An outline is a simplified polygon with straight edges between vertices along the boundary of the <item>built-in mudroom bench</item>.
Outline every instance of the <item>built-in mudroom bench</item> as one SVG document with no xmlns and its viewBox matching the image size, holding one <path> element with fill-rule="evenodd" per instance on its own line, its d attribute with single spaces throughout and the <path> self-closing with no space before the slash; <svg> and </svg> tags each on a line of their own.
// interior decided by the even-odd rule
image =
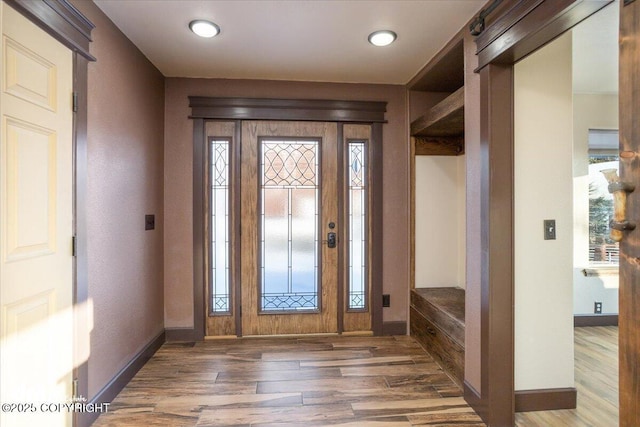
<svg viewBox="0 0 640 427">
<path fill-rule="evenodd" d="M 465 290 L 455 287 L 444 287 L 440 288 L 420 288 L 411 290 L 410 313 L 410 333 L 434 358 L 437 362 L 453 379 L 461 388 L 464 380 L 464 345 L 465 333 L 464 329 L 465 299 Z"/>
<path fill-rule="evenodd" d="M 465 122 L 465 29 L 462 29 L 409 83 L 411 155 L 411 225 L 412 231 L 410 323 L 410 333 L 434 358 L 461 388 L 464 382 L 465 310 L 465 289 L 450 285 L 466 283 L 466 189 Z"/>
</svg>

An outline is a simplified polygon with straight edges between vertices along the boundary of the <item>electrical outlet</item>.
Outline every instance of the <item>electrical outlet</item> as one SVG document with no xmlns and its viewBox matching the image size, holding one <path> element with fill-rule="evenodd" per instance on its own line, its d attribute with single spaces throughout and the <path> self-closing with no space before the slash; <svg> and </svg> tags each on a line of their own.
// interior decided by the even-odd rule
<svg viewBox="0 0 640 427">
<path fill-rule="evenodd" d="M 598 301 L 594 302 L 594 313 L 597 314 L 602 314 L 602 302 L 596 302 Z"/>
<path fill-rule="evenodd" d="M 390 295 L 388 294 L 383 294 L 383 307 L 390 307 Z"/>
</svg>

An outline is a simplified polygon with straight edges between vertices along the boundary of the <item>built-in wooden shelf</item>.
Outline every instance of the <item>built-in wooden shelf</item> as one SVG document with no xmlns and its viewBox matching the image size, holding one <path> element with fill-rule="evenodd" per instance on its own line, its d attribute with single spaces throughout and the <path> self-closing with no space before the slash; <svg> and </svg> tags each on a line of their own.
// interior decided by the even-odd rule
<svg viewBox="0 0 640 427">
<path fill-rule="evenodd" d="M 464 87 L 461 87 L 446 98 L 434 106 L 424 114 L 411 123 L 411 136 L 434 137 L 458 137 L 464 135 Z"/>
<path fill-rule="evenodd" d="M 410 131 L 415 146 L 414 155 L 444 155 L 448 156 L 464 154 L 464 31 L 462 30 L 447 43 L 408 84 L 409 90 L 413 92 L 440 92 L 451 93 L 448 97 L 426 111 L 417 119 L 411 123 Z"/>
<path fill-rule="evenodd" d="M 413 153 L 416 155 L 441 156 L 456 156 L 464 154 L 464 136 L 458 137 L 413 137 L 412 142 L 415 148 Z"/>
</svg>

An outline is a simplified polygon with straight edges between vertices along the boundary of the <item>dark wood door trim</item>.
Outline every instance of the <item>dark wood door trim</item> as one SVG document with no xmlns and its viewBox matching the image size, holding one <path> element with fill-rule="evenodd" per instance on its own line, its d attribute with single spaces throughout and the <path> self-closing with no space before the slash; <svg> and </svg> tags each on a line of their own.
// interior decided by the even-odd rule
<svg viewBox="0 0 640 427">
<path fill-rule="evenodd" d="M 206 196 L 205 177 L 205 163 L 207 159 L 205 155 L 205 144 L 206 140 L 205 123 L 204 119 L 194 119 L 193 124 L 193 210 L 192 214 L 193 224 L 193 293 L 194 304 L 193 308 L 194 320 L 194 329 L 193 334 L 195 340 L 203 340 L 205 335 L 206 311 L 206 302 L 204 297 L 207 284 L 205 278 L 205 242 L 207 237 L 205 233 L 205 200 Z"/>
<path fill-rule="evenodd" d="M 90 61 L 95 61 L 95 58 L 90 54 L 89 47 L 91 40 L 91 33 L 95 25 L 90 21 L 71 4 L 66 0 L 45 0 L 41 1 L 25 0 L 2 0 L 10 5 L 67 47 Z"/>
<path fill-rule="evenodd" d="M 372 232 L 370 245 L 371 251 L 371 259 L 370 274 L 372 287 L 371 290 L 372 328 L 374 335 L 383 335 L 383 312 L 382 301 L 383 285 L 382 281 L 383 273 L 383 249 L 384 245 L 383 236 L 383 181 L 383 134 L 382 123 L 379 122 L 372 125 L 371 138 L 371 146 L 369 151 L 371 168 L 371 184 L 372 188 L 370 194 L 372 211 L 370 219 Z"/>
<path fill-rule="evenodd" d="M 481 52 L 490 45 L 496 41 L 496 39 L 506 33 L 513 25 L 526 17 L 533 9 L 545 1 L 543 0 L 523 0 L 518 2 L 512 2 L 511 6 L 504 5 L 501 12 L 500 8 L 490 16 L 493 20 L 489 25 L 476 39 L 477 53 Z"/>
<path fill-rule="evenodd" d="M 514 425 L 514 334 L 513 291 L 513 81 L 513 67 L 490 64 L 480 72 L 481 86 L 481 160 L 483 164 L 481 175 L 481 245 L 482 252 L 481 273 L 481 398 L 489 400 L 481 407 L 486 409 L 486 414 L 481 414 L 487 424 L 493 426 Z"/>
<path fill-rule="evenodd" d="M 385 122 L 386 102 L 360 101 L 314 100 L 288 99 L 224 98 L 190 96 L 191 118 L 261 120 L 302 121 L 347 122 L 363 122 L 368 123 Z"/>
<path fill-rule="evenodd" d="M 203 147 L 202 143 L 205 137 L 205 122 L 209 120 L 236 120 L 236 138 L 241 138 L 239 120 L 317 121 L 345 123 L 366 123 L 372 125 L 371 138 L 370 161 L 372 174 L 371 203 L 372 209 L 370 220 L 372 224 L 371 247 L 371 292 L 372 330 L 375 335 L 383 335 L 382 291 L 383 251 L 383 198 L 382 194 L 383 130 L 382 126 L 385 122 L 386 102 L 366 101 L 304 100 L 238 98 L 224 98 L 189 96 L 193 126 L 193 255 L 194 328 L 192 336 L 196 340 L 203 340 L 205 335 L 205 264 L 204 203 L 205 196 Z M 236 298 L 236 325 L 241 324 L 240 315 L 240 299 Z M 239 295 L 239 281 L 237 273 L 235 279 L 236 295 Z M 242 336 L 242 329 L 236 328 L 237 335 Z"/>
<path fill-rule="evenodd" d="M 514 318 L 513 303 L 514 287 L 513 220 L 514 180 L 513 149 L 514 145 L 513 122 L 513 64 L 538 49 L 611 2 L 610 0 L 507 0 L 506 5 L 499 10 L 486 30 L 476 38 L 481 86 L 480 94 L 481 116 L 480 126 L 481 142 L 481 231 L 482 265 L 480 289 L 481 299 L 481 339 L 480 350 L 481 390 L 473 390 L 470 386 L 465 387 L 465 398 L 478 412 L 487 424 L 493 426 L 512 426 L 514 422 Z M 479 286 L 470 283 L 466 286 Z"/>
<path fill-rule="evenodd" d="M 73 135 L 74 143 L 74 168 L 74 232 L 76 239 L 75 279 L 73 303 L 77 305 L 87 302 L 89 298 L 88 282 L 87 217 L 87 141 L 87 118 L 88 112 L 87 108 L 88 94 L 88 59 L 78 53 L 74 53 L 74 74 L 73 89 L 77 96 L 77 111 L 74 115 Z M 89 396 L 88 385 L 88 361 L 84 361 L 81 365 L 76 367 L 75 377 L 78 381 L 78 396 Z M 76 414 L 76 427 L 87 426 L 94 421 L 95 417 L 85 414 Z"/>
<path fill-rule="evenodd" d="M 232 208 L 234 213 L 240 213 L 241 209 L 241 150 L 242 124 L 242 120 L 236 120 L 234 125 L 233 150 L 233 163 L 232 176 L 235 177 L 232 185 L 233 199 L 233 206 Z M 236 334 L 239 338 L 243 335 L 241 314 L 242 306 L 241 277 L 241 261 L 240 257 L 231 257 L 233 264 L 234 262 L 233 291 L 235 293 L 234 304 L 235 302 L 234 311 Z M 233 222 L 234 226 L 232 230 L 233 238 L 235 239 L 237 250 L 242 252 L 241 237 L 241 226 L 240 221 L 234 220 Z"/>
<path fill-rule="evenodd" d="M 511 0 L 514 6 L 503 13 L 481 34 L 476 39 L 479 63 L 478 70 L 490 63 L 513 64 L 543 46 L 603 7 L 612 2 L 612 0 L 525 0 L 519 1 Z"/>
</svg>

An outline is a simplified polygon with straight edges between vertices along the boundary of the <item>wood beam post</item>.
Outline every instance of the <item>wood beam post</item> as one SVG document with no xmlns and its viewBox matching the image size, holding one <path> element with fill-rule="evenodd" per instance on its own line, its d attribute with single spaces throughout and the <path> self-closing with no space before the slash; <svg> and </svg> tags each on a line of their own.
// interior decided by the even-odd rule
<svg viewBox="0 0 640 427">
<path fill-rule="evenodd" d="M 637 116 L 640 109 L 640 1 L 628 2 L 620 2 L 620 68 L 619 83 L 620 175 L 621 181 L 636 184 L 636 190 L 628 195 L 626 220 L 640 224 L 640 144 L 640 122 Z M 624 232 L 620 247 L 619 324 L 619 394 L 620 426 L 627 427 L 640 425 L 640 344 L 640 231 L 637 227 L 634 231 Z"/>
<path fill-rule="evenodd" d="M 491 426 L 514 426 L 514 373 L 513 258 L 513 200 L 514 192 L 513 169 L 513 67 L 489 64 L 480 71 L 481 87 L 481 161 L 482 165 L 481 180 L 481 215 L 482 233 L 481 238 L 482 260 L 481 285 L 482 290 L 481 311 L 481 397 L 484 402 L 486 423 Z"/>
</svg>

